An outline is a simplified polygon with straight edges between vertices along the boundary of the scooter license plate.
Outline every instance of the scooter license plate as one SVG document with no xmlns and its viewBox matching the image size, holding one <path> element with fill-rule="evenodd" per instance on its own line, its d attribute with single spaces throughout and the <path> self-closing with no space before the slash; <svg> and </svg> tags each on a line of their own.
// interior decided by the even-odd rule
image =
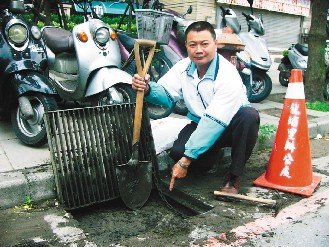
<svg viewBox="0 0 329 247">
<path fill-rule="evenodd" d="M 30 45 L 32 46 L 29 46 L 30 51 L 32 52 L 43 53 L 44 52 L 43 48 L 35 45 Z"/>
</svg>

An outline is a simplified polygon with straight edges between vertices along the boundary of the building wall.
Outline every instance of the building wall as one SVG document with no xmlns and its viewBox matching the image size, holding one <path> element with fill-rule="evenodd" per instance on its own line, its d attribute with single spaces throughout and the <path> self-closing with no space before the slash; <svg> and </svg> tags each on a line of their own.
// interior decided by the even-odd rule
<svg viewBox="0 0 329 247">
<path fill-rule="evenodd" d="M 165 8 L 172 9 L 176 11 L 181 14 L 185 14 L 187 10 L 190 5 L 191 5 L 193 9 L 192 13 L 190 15 L 186 15 L 186 19 L 191 20 L 206 20 L 210 22 L 212 24 L 216 24 L 216 5 L 215 0 L 205 0 L 201 1 L 193 0 L 161 0 L 161 2 L 165 4 Z"/>
</svg>

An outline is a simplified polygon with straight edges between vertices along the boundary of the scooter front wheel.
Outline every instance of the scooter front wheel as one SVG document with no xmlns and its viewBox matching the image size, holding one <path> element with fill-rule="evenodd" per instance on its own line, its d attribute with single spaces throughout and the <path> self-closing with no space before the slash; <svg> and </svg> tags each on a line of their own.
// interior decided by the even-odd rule
<svg viewBox="0 0 329 247">
<path fill-rule="evenodd" d="M 92 105 L 99 106 L 109 105 L 127 103 L 134 103 L 136 98 L 136 95 L 130 84 L 120 83 L 114 85 L 107 90 L 95 96 L 92 100 Z"/>
<path fill-rule="evenodd" d="M 29 100 L 33 110 L 33 117 L 26 119 L 20 109 L 18 105 L 12 109 L 11 114 L 11 120 L 14 132 L 21 142 L 22 141 L 25 145 L 36 147 L 44 145 L 47 141 L 46 127 L 44 123 L 44 114 L 45 112 L 58 109 L 57 104 L 53 97 L 40 94 L 33 95 L 27 96 Z"/>
<path fill-rule="evenodd" d="M 164 74 L 168 72 L 171 67 L 173 66 L 171 62 L 165 55 L 162 51 L 161 51 L 154 54 L 149 71 L 150 76 L 150 80 L 157 82 Z M 148 103 L 148 112 L 151 119 L 158 119 L 166 117 L 170 115 L 171 111 L 171 109 L 166 107 L 157 105 L 150 103 Z"/>
<path fill-rule="evenodd" d="M 280 71 L 279 76 L 279 81 L 281 85 L 287 87 L 289 82 L 289 73 Z"/>
<path fill-rule="evenodd" d="M 262 100 L 266 99 L 271 92 L 272 88 L 272 81 L 268 74 L 264 71 L 252 70 L 252 80 L 253 78 L 252 85 L 252 91 L 251 96 L 249 100 L 250 102 L 255 103 L 261 102 Z"/>
</svg>

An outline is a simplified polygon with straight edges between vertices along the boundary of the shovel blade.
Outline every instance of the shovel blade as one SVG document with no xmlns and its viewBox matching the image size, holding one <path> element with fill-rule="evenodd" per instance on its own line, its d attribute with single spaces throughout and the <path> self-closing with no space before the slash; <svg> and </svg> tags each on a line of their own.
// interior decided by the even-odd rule
<svg viewBox="0 0 329 247">
<path fill-rule="evenodd" d="M 149 161 L 138 161 L 138 163 L 133 165 L 129 163 L 121 165 L 116 167 L 116 174 L 118 183 L 119 193 L 122 200 L 127 207 L 133 210 L 139 209 L 145 204 L 149 197 L 152 189 L 152 163 Z"/>
</svg>

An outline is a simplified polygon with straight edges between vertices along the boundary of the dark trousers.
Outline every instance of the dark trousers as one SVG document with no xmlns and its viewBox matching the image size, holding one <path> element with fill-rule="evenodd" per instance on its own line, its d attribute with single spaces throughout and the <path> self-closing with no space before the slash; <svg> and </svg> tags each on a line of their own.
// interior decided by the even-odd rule
<svg viewBox="0 0 329 247">
<path fill-rule="evenodd" d="M 223 133 L 215 143 L 209 150 L 202 154 L 195 160 L 191 163 L 190 170 L 206 170 L 210 169 L 219 158 L 220 154 L 221 148 L 226 147 L 231 147 L 231 156 L 232 162 L 230 168 L 230 173 L 237 176 L 241 176 L 244 171 L 246 162 L 250 157 L 257 140 L 260 120 L 258 111 L 251 107 L 244 107 L 239 109 L 239 110 L 235 115 L 228 126 Z M 172 147 L 170 153 L 171 158 L 176 162 L 182 157 L 184 156 L 185 149 L 185 145 L 191 135 L 197 127 L 197 123 L 191 122 L 182 129 Z"/>
</svg>

